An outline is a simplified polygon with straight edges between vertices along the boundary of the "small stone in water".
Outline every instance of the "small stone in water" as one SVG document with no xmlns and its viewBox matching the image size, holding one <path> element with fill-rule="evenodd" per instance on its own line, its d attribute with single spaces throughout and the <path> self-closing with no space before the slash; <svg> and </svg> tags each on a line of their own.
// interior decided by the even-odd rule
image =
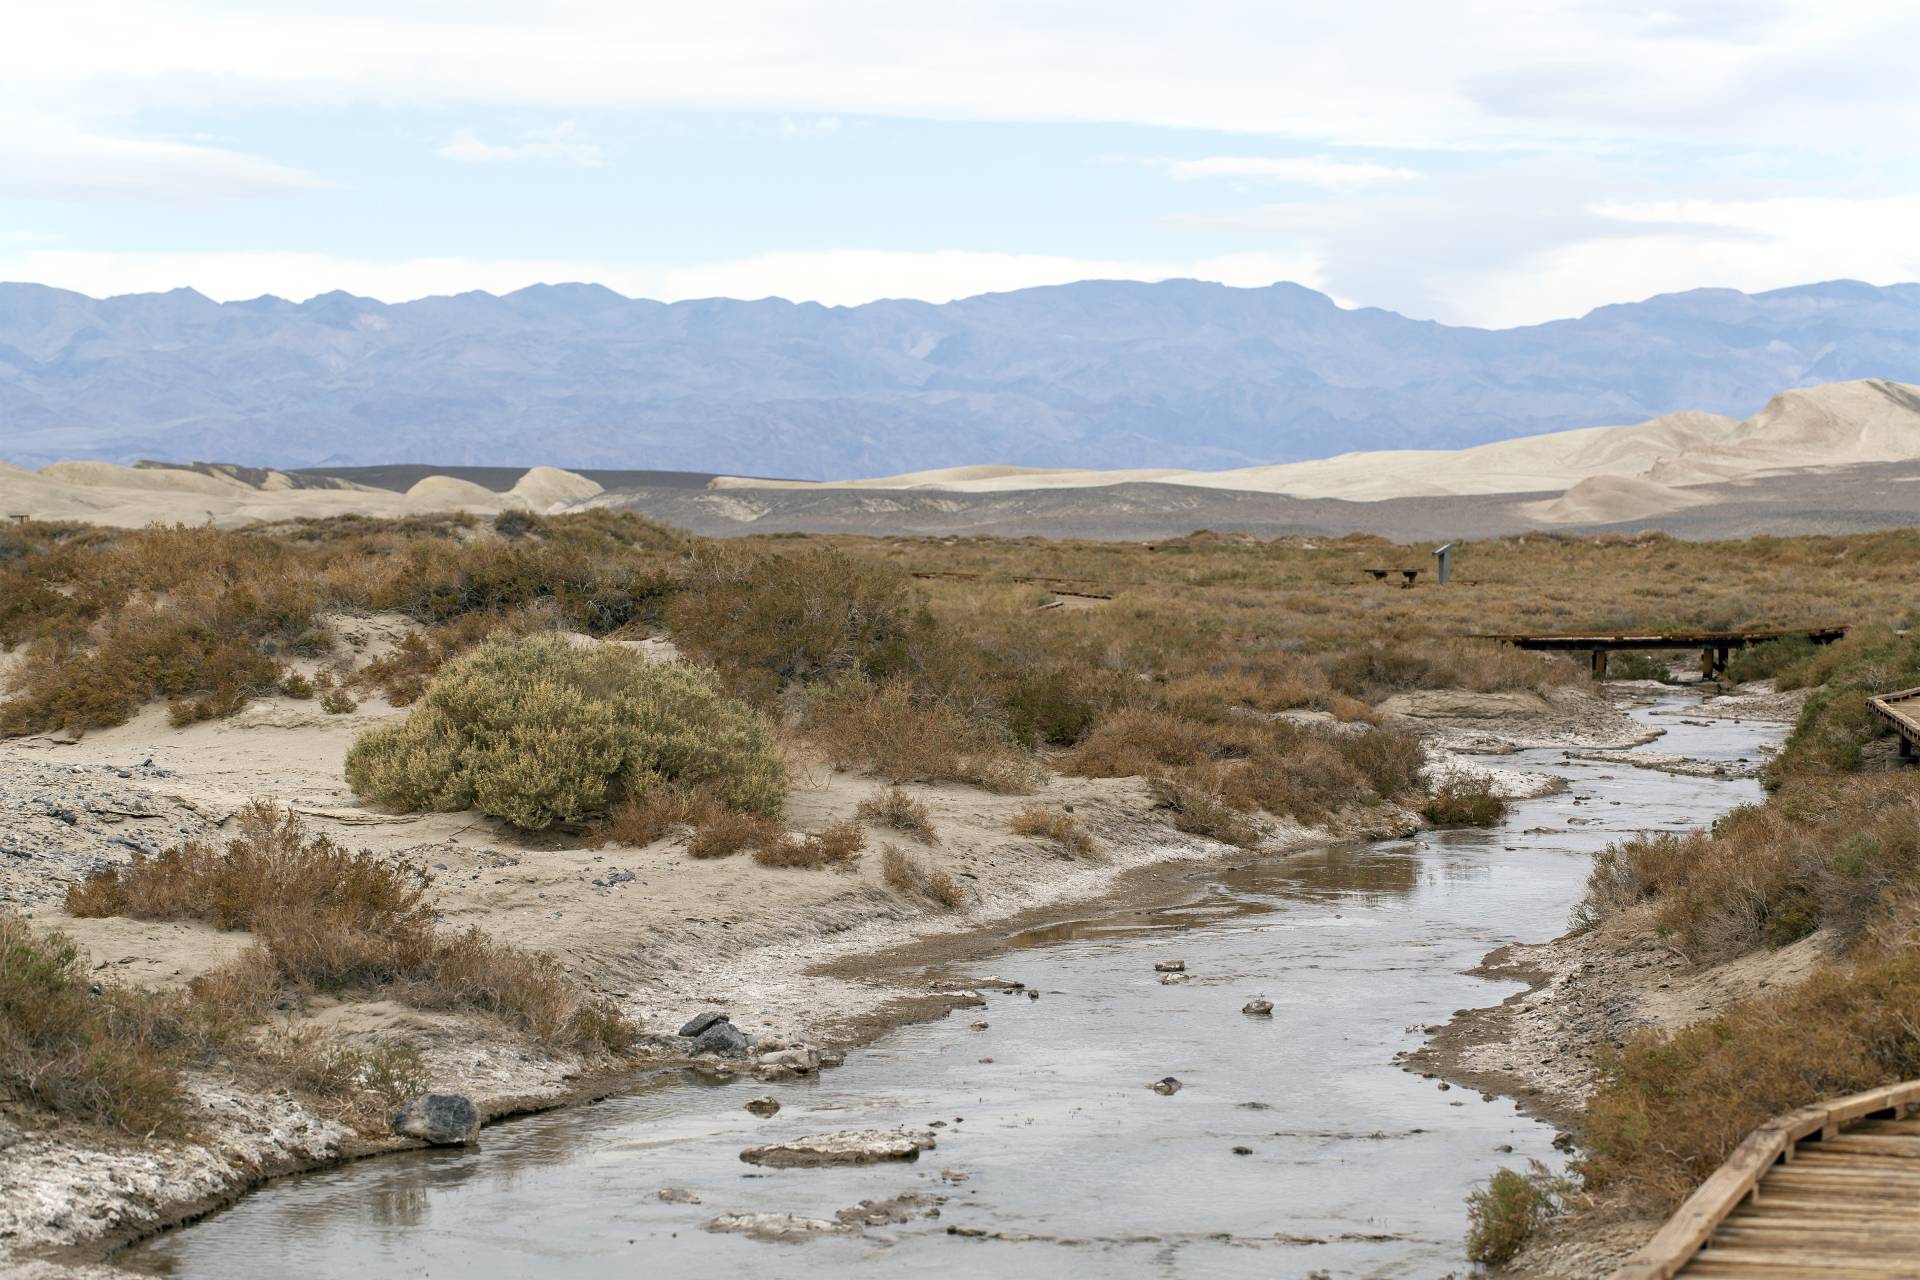
<svg viewBox="0 0 1920 1280">
<path fill-rule="evenodd" d="M 1252 1154 L 1252 1148 L 1242 1145 L 1232 1147 L 1232 1153 L 1238 1155 L 1248 1155 Z"/>
<path fill-rule="evenodd" d="M 1271 1002 L 1263 998 L 1255 998 L 1242 1007 L 1242 1013 L 1251 1016 L 1268 1016 L 1272 1014 L 1273 1006 Z"/>
<path fill-rule="evenodd" d="M 1183 960 L 1168 960 L 1155 963 L 1154 968 L 1156 972 L 1167 973 L 1185 972 L 1185 965 Z"/>
<path fill-rule="evenodd" d="M 777 1113 L 780 1109 L 780 1104 L 777 1099 L 770 1096 L 762 1096 L 751 1100 L 745 1104 L 745 1109 L 755 1116 L 768 1117 Z"/>
<path fill-rule="evenodd" d="M 1176 1077 L 1168 1076 L 1147 1085 L 1149 1089 L 1163 1096 L 1170 1096 L 1178 1091 L 1184 1086 Z"/>
<path fill-rule="evenodd" d="M 1177 985 L 1189 981 L 1189 975 L 1178 972 L 1163 973 L 1159 980 L 1162 985 Z"/>
</svg>

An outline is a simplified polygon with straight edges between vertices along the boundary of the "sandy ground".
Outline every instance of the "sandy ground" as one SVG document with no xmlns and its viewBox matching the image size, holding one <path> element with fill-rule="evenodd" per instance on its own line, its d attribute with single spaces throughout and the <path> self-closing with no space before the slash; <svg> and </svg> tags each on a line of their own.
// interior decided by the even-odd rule
<svg viewBox="0 0 1920 1280">
<path fill-rule="evenodd" d="M 159 986 L 178 985 L 236 955 L 247 939 L 201 926 L 70 919 L 59 908 L 67 884 L 97 868 L 187 838 L 217 839 L 234 813 L 255 797 L 290 804 L 315 831 L 430 871 L 442 920 L 550 952 L 654 1031 L 670 1031 L 703 1007 L 725 1007 L 744 1030 L 781 1039 L 840 1043 L 946 1007 L 937 995 L 904 1002 L 895 967 L 863 965 L 863 958 L 1085 903 L 1157 864 L 1245 855 L 1168 827 L 1140 781 L 1052 778 L 1032 797 L 997 796 L 957 785 L 913 788 L 930 809 L 938 844 L 870 828 L 868 853 L 853 872 L 761 868 L 744 857 L 692 861 L 673 837 L 642 848 L 525 837 L 477 814 L 387 815 L 361 807 L 342 781 L 344 754 L 359 731 L 402 713 L 371 697 L 350 714 L 328 715 L 314 702 L 269 697 L 227 720 L 173 729 L 155 706 L 125 725 L 73 739 L 42 737 L 0 744 L 0 903 L 80 940 L 103 977 Z M 0 1249 L 22 1250 L 139 1235 L 276 1172 L 339 1159 L 366 1144 L 286 1098 L 247 1095 L 212 1070 L 190 1082 L 211 1129 L 206 1143 L 97 1148 L 82 1135 L 40 1129 L 0 1151 Z M 1489 755 L 1527 745 L 1617 749 L 1645 736 L 1615 705 L 1580 690 L 1546 694 L 1406 694 L 1381 710 L 1430 737 L 1435 770 L 1486 773 L 1509 795 L 1537 794 L 1560 780 L 1499 767 Z M 376 1002 L 317 1006 L 306 1022 L 348 1038 L 400 1034 L 422 1045 L 437 1087 L 463 1089 L 492 1115 L 607 1088 L 582 1074 L 588 1064 L 520 1047 L 488 1024 Z M 788 824 L 808 831 L 848 817 L 882 783 L 797 761 Z M 883 883 L 879 850 L 890 842 L 959 878 L 971 899 L 951 912 Z M 1071 811 L 1101 843 L 1098 857 L 1077 860 L 1007 829 L 1011 814 L 1031 805 Z M 1418 819 L 1396 809 L 1349 815 L 1340 832 L 1277 827 L 1271 849 L 1312 848 L 1335 836 L 1404 834 Z M 396 644 L 407 623 L 378 615 L 333 618 L 344 661 L 363 662 Z"/>
</svg>

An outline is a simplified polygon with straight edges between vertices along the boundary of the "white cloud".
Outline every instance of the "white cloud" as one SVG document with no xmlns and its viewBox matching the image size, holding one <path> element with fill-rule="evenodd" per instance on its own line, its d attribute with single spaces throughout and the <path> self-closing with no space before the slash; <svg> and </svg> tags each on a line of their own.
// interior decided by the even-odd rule
<svg viewBox="0 0 1920 1280">
<path fill-rule="evenodd" d="M 1333 190 L 1347 190 L 1376 185 L 1417 179 L 1421 175 L 1414 170 L 1365 162 L 1342 161 L 1324 157 L 1285 157 L 1221 156 L 1200 159 L 1164 162 L 1167 171 L 1174 179 L 1187 180 L 1222 177 L 1269 179 Z"/>
<path fill-rule="evenodd" d="M 459 131 L 450 142 L 438 149 L 436 153 L 444 158 L 467 162 L 491 162 L 525 160 L 554 160 L 587 167 L 598 166 L 604 157 L 598 144 L 578 140 L 574 123 L 567 122 L 550 131 L 527 136 L 514 144 L 485 143 L 470 128 Z"/>
<path fill-rule="evenodd" d="M 190 207 L 326 186 L 324 179 L 263 158 L 193 142 L 135 137 L 73 125 L 42 116 L 0 112 L 0 196 L 108 199 Z"/>
<path fill-rule="evenodd" d="M 576 0 L 536 6 L 419 0 L 391 5 L 305 0 L 269 5 L 228 0 L 66 0 L 13 13 L 0 55 L 0 85 L 35 101 L 85 101 L 100 109 L 269 102 L 655 108 L 956 119 L 1116 121 L 1443 148 L 1592 137 L 1706 138 L 1900 147 L 1920 123 L 1920 88 L 1907 65 L 1920 10 L 1877 0 L 1754 0 L 1702 21 L 1675 21 L 1643 6 L 1587 0 L 1492 0 L 1467 8 L 1421 0 L 1384 0 L 1362 13 L 1300 0 L 1250 6 L 1239 0 L 1197 0 L 1183 7 L 1178 39 L 1170 39 L 1161 0 L 1116 0 L 1099 6 L 995 0 L 943 7 L 862 0 L 737 0 L 725 5 L 634 5 L 625 0 Z"/>
<path fill-rule="evenodd" d="M 721 296 L 755 298 L 771 296 L 845 306 L 887 297 L 945 301 L 961 296 L 1092 278 L 1151 280 L 1188 277 L 1253 287 L 1286 278 L 1311 283 L 1319 277 L 1317 264 L 1306 257 L 1258 254 L 1230 255 L 1188 262 L 1152 262 L 964 251 L 916 253 L 859 250 L 773 253 L 746 259 L 706 264 L 655 266 L 562 259 L 482 259 L 451 257 L 375 260 L 296 252 L 118 253 L 47 249 L 0 254 L 0 279 L 31 280 L 96 296 L 191 287 L 217 300 L 246 299 L 269 293 L 298 300 L 336 289 L 393 302 L 478 289 L 501 294 L 536 283 L 587 282 L 602 284 L 629 296 L 672 300 Z"/>
</svg>

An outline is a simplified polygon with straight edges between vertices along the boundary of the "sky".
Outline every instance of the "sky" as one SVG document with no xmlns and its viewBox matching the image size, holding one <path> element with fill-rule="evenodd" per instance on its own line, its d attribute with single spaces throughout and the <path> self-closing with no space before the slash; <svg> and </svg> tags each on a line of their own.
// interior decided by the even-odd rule
<svg viewBox="0 0 1920 1280">
<path fill-rule="evenodd" d="M 1845 276 L 1882 284 L 1920 278 L 1920 77 L 1911 73 L 1920 5 L 1849 0 L 1712 0 L 1664 5 L 1613 0 L 1358 0 L 1348 3 L 785 0 L 542 0 L 67 1 L 11 7 L 0 49 L 0 276 L 105 295 L 189 286 L 220 300 L 345 290 L 386 300 L 578 280 L 661 300 L 714 296 L 856 303 L 882 297 L 946 298 L 1078 279 L 1192 277 L 1251 287 L 1286 280 L 1419 318 L 1500 327 L 1581 314 L 1595 306 L 1705 285 L 1757 290 Z"/>
</svg>

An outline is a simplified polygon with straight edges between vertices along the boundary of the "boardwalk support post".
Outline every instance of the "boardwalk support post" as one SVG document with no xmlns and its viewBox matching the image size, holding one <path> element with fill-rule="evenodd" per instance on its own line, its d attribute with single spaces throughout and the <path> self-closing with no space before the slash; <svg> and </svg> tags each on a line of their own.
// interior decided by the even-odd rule
<svg viewBox="0 0 1920 1280">
<path fill-rule="evenodd" d="M 1592 651 L 1591 656 L 1592 675 L 1594 679 L 1601 680 L 1606 678 L 1608 669 L 1608 649 L 1597 648 Z"/>
</svg>

